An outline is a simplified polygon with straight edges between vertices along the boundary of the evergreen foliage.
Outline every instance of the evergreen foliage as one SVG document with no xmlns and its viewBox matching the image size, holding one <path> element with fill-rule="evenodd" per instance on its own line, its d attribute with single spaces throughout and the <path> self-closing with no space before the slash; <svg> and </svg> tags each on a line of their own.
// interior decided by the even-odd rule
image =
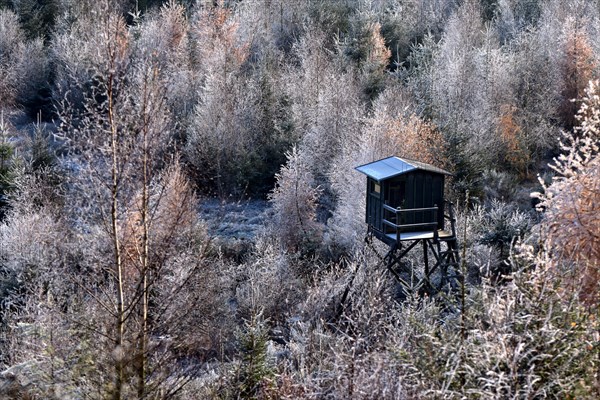
<svg viewBox="0 0 600 400">
<path fill-rule="evenodd" d="M 4 119 L 3 113 L 0 117 L 0 222 L 5 218 L 10 205 L 9 196 L 15 185 L 15 160 L 14 147 L 9 141 L 9 136 L 8 125 Z"/>
<path fill-rule="evenodd" d="M 239 340 L 240 344 L 241 364 L 237 374 L 238 384 L 237 395 L 233 396 L 234 398 L 249 399 L 256 399 L 268 397 L 269 387 L 273 372 L 269 364 L 267 349 L 268 343 L 268 333 L 265 322 L 260 314 L 255 316 L 245 323 L 244 329 Z"/>
</svg>

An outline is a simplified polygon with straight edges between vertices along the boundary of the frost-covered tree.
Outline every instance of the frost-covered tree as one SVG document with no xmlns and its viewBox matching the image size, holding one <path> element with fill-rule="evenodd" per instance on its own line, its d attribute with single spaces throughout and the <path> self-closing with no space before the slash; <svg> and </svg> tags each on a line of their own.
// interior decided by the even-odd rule
<svg viewBox="0 0 600 400">
<path fill-rule="evenodd" d="M 502 117 L 500 133 L 508 147 L 525 148 L 532 160 L 540 160 L 548 150 L 555 147 L 559 130 L 556 124 L 561 86 L 560 72 L 555 55 L 558 51 L 559 39 L 555 30 L 543 20 L 536 31 L 530 32 L 524 30 L 514 42 L 514 77 L 515 99 L 514 108 L 505 109 Z M 513 128 L 521 131 L 511 135 L 505 128 L 510 128 L 512 122 L 516 123 Z"/>
<path fill-rule="evenodd" d="M 490 31 L 486 30 L 481 19 L 481 9 L 478 2 L 468 1 L 462 4 L 450 19 L 438 49 L 434 54 L 430 70 L 431 90 L 430 98 L 431 104 L 427 105 L 433 121 L 444 135 L 448 144 L 447 155 L 455 167 L 457 185 L 476 188 L 478 171 L 495 162 L 496 149 L 498 142 L 493 128 L 498 107 L 504 102 L 510 100 L 510 84 L 504 78 L 510 75 L 506 57 L 498 48 L 498 44 Z"/>
<path fill-rule="evenodd" d="M 454 0 L 386 0 L 384 1 L 369 1 L 361 4 L 363 8 L 367 8 L 370 13 L 380 21 L 382 34 L 392 54 L 392 62 L 401 64 L 407 61 L 413 46 L 421 42 L 426 35 L 432 35 L 439 38 L 444 29 L 444 25 L 459 3 Z"/>
<path fill-rule="evenodd" d="M 283 0 L 257 0 L 248 2 L 242 2 L 237 5 L 235 11 L 240 21 L 240 33 L 251 45 L 252 51 L 260 57 L 271 49 L 276 49 L 288 54 L 294 43 L 306 26 L 305 23 L 308 18 L 310 11 L 313 2 L 291 2 Z"/>
<path fill-rule="evenodd" d="M 17 107 L 25 107 L 33 115 L 37 114 L 40 110 L 44 110 L 44 117 L 48 117 L 47 95 L 42 92 L 49 90 L 49 80 L 50 74 L 47 56 L 42 38 L 27 39 L 16 14 L 7 9 L 0 9 L 0 109 L 8 110 Z"/>
<path fill-rule="evenodd" d="M 16 90 L 15 86 L 18 85 L 18 75 L 15 66 L 16 62 L 13 61 L 19 45 L 24 41 L 24 35 L 20 27 L 17 15 L 8 10 L 0 9 L 0 54 L 2 58 L 0 66 L 0 96 L 2 99 L 2 108 L 8 107 L 14 104 L 16 94 Z"/>
<path fill-rule="evenodd" d="M 391 51 L 386 45 L 384 38 L 381 31 L 381 26 L 376 17 L 369 9 L 364 10 L 359 10 L 352 20 L 351 30 L 339 45 L 341 50 L 350 62 L 355 65 L 361 76 L 360 78 L 362 87 L 364 94 L 368 100 L 372 100 L 382 91 L 385 86 L 388 68 L 390 63 Z"/>
<path fill-rule="evenodd" d="M 498 0 L 494 11 L 493 22 L 494 28 L 497 32 L 499 39 L 504 43 L 512 41 L 520 34 L 528 29 L 536 26 L 540 18 L 542 10 L 542 2 L 538 0 Z"/>
<path fill-rule="evenodd" d="M 16 384 L 22 398 L 162 398 L 263 397 L 289 399 L 330 398 L 598 398 L 598 248 L 597 87 L 585 99 L 572 102 L 598 70 L 600 19 L 596 0 L 200 0 L 0 0 L 0 102 L 11 139 L 0 139 L 0 193 L 10 187 L 10 207 L 0 225 L 0 369 L 0 399 Z M 402 296 L 375 253 L 364 247 L 365 180 L 353 167 L 392 155 L 425 161 L 455 173 L 450 199 L 469 187 L 479 199 L 456 212 L 469 276 L 462 286 L 464 296 L 457 302 L 451 292 L 432 297 Z M 210 239 L 199 219 L 194 188 L 206 194 L 262 196 L 270 192 L 264 231 L 254 240 Z M 563 140 L 565 154 L 552 164 L 558 177 L 543 186 L 541 223 L 529 231 L 531 173 L 544 170 L 548 158 L 559 153 L 559 128 L 579 126 Z M 26 114 L 48 116 L 50 96 L 56 108 L 46 147 Z M 488 285 L 496 272 L 510 272 L 500 283 Z M 15 154 L 26 174 L 15 180 Z M 56 162 L 46 163 L 55 148 L 61 154 Z M 418 267 L 416 255 L 403 260 Z M 572 119 L 581 103 L 585 111 Z"/>
<path fill-rule="evenodd" d="M 487 266 L 485 270 L 478 271 L 483 275 L 494 278 L 510 273 L 510 263 L 508 262 L 511 248 L 516 241 L 528 234 L 532 224 L 531 217 L 518 209 L 515 205 L 504 202 L 498 199 L 492 199 L 485 207 L 479 206 L 475 207 L 469 221 L 464 223 L 470 223 L 474 232 L 470 232 L 470 237 L 476 238 L 477 242 L 484 245 L 493 247 L 496 251 L 497 264 Z"/>
<path fill-rule="evenodd" d="M 178 124 L 185 125 L 197 102 L 200 89 L 200 71 L 194 67 L 192 47 L 190 40 L 190 27 L 185 8 L 175 1 L 165 2 L 165 3 L 154 11 L 137 19 L 132 32 L 140 37 L 135 43 L 136 48 L 140 53 L 135 56 L 140 58 L 142 62 L 149 62 L 158 67 L 156 71 L 160 73 L 163 80 L 166 92 L 167 104 Z"/>
<path fill-rule="evenodd" d="M 255 143 L 255 115 L 253 107 L 256 103 L 254 84 L 241 69 L 248 57 L 248 44 L 241 41 L 237 34 L 238 22 L 235 16 L 227 9 L 223 7 L 207 8 L 201 12 L 195 25 L 193 37 L 197 42 L 196 55 L 202 75 L 202 90 L 188 126 L 187 140 L 185 153 L 200 181 L 213 187 L 219 195 L 244 192 L 248 184 L 244 174 L 248 157 Z"/>
<path fill-rule="evenodd" d="M 574 126 L 576 122 L 576 114 L 579 107 L 578 100 L 582 98 L 584 94 L 584 90 L 587 86 L 588 82 L 592 79 L 597 68 L 597 64 L 587 38 L 587 34 L 578 27 L 576 21 L 569 20 L 566 27 L 564 47 L 564 59 L 560 66 L 563 80 L 562 99 L 559 112 L 563 125 L 566 130 L 571 130 Z"/>
<path fill-rule="evenodd" d="M 56 224 L 54 230 L 65 239 L 52 262 L 50 275 L 44 265 L 33 270 L 36 275 L 26 287 L 25 305 L 14 312 L 11 320 L 40 324 L 38 333 L 25 333 L 12 350 L 15 363 L 31 363 L 31 368 L 24 371 L 25 375 L 49 375 L 58 362 L 76 365 L 69 373 L 40 380 L 32 390 L 43 393 L 48 383 L 58 387 L 69 396 L 81 395 L 93 398 L 172 397 L 187 380 L 176 366 L 178 360 L 190 352 L 198 352 L 208 340 L 210 328 L 203 327 L 192 336 L 186 326 L 203 326 L 212 310 L 199 304 L 210 304 L 220 297 L 204 286 L 209 269 L 204 263 L 206 237 L 195 211 L 196 200 L 190 183 L 178 164 L 178 156 L 169 152 L 174 123 L 167 106 L 168 82 L 163 74 L 164 64 L 158 55 L 145 47 L 144 36 L 134 35 L 121 16 L 105 8 L 99 23 L 97 58 L 87 72 L 94 78 L 90 81 L 78 81 L 82 103 L 72 104 L 73 97 L 66 95 L 60 110 L 60 134 L 70 145 L 69 181 L 64 210 L 56 217 L 50 217 Z M 59 331 L 61 347 L 50 350 L 43 343 Z M 50 361 L 33 350 L 37 346 L 54 353 Z M 60 321 L 58 331 L 44 322 L 49 319 Z M 10 243 L 18 243 L 20 237 L 14 237 Z M 37 290 L 44 286 L 44 295 Z"/>
<path fill-rule="evenodd" d="M 293 122 L 299 138 L 303 137 L 312 126 L 317 125 L 322 113 L 320 107 L 320 98 L 325 86 L 324 80 L 334 75 L 333 67 L 330 54 L 326 48 L 326 38 L 323 32 L 312 30 L 307 32 L 295 46 L 294 50 L 299 64 L 299 68 L 290 68 L 285 79 L 288 83 L 287 91 L 292 102 Z"/>
<path fill-rule="evenodd" d="M 117 14 L 104 15 L 107 9 L 111 9 L 115 4 L 111 1 L 107 0 L 102 2 L 86 3 L 86 12 L 82 12 L 66 29 L 57 33 L 53 39 L 51 48 L 52 56 L 55 66 L 55 83 L 53 89 L 53 97 L 59 105 L 59 113 L 62 108 L 81 107 L 87 97 L 92 96 L 93 87 L 102 77 L 98 75 L 100 71 L 107 71 L 110 67 L 109 62 L 104 55 L 112 51 L 114 60 L 118 63 L 118 73 L 123 74 L 127 66 L 125 62 L 128 58 L 131 50 L 129 33 L 125 24 L 118 25 L 113 21 Z M 68 104 L 63 104 L 64 100 L 68 100 Z"/>
<path fill-rule="evenodd" d="M 309 165 L 301 153 L 294 147 L 287 155 L 287 163 L 276 176 L 277 184 L 273 192 L 269 195 L 269 199 L 273 206 L 273 217 L 269 224 L 272 232 L 289 251 L 308 253 L 314 252 L 319 244 L 322 233 L 322 225 L 316 221 L 316 213 L 318 201 L 321 190 L 316 184 Z"/>
<path fill-rule="evenodd" d="M 313 175 L 324 191 L 325 208 L 329 210 L 333 208 L 329 178 L 334 158 L 343 152 L 342 149 L 355 143 L 362 130 L 362 118 L 365 108 L 361 100 L 360 87 L 352 69 L 346 70 L 335 63 L 343 60 L 326 49 L 324 32 L 312 31 L 307 33 L 295 48 L 300 64 L 299 68 L 288 71 L 288 92 L 291 102 L 291 113 L 294 130 L 299 138 L 299 151 L 304 155 Z"/>
<path fill-rule="evenodd" d="M 544 211 L 544 219 L 542 223 L 542 233 L 545 245 L 552 256 L 549 266 L 556 269 L 560 276 L 562 268 L 572 269 L 572 274 L 568 274 L 570 283 L 586 302 L 598 304 L 598 292 L 600 249 L 600 210 L 598 200 L 600 189 L 600 101 L 598 95 L 598 81 L 591 81 L 587 88 L 577 117 L 580 124 L 573 132 L 566 134 L 562 146 L 563 154 L 557 158 L 551 166 L 558 174 L 549 185 L 544 185 L 544 194 L 540 195 L 541 203 L 537 206 Z"/>
</svg>

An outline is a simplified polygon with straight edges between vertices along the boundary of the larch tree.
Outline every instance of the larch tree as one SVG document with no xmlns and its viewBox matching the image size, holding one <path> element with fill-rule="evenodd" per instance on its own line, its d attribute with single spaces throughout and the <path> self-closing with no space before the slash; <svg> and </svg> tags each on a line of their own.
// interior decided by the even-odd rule
<svg viewBox="0 0 600 400">
<path fill-rule="evenodd" d="M 276 186 L 268 197 L 273 206 L 274 217 L 270 224 L 271 230 L 281 241 L 285 248 L 292 252 L 310 253 L 314 251 L 319 244 L 322 231 L 322 227 L 316 220 L 316 213 L 318 201 L 321 190 L 316 184 L 309 165 L 295 147 L 287 155 L 287 163 L 276 176 L 277 181 Z"/>
<path fill-rule="evenodd" d="M 195 66 L 195 57 L 192 50 L 193 44 L 190 38 L 190 23 L 184 6 L 175 1 L 166 2 L 159 8 L 145 15 L 140 22 L 139 18 L 133 29 L 134 34 L 140 36 L 135 45 L 146 59 L 159 66 L 165 89 L 166 103 L 176 123 L 184 128 L 198 100 L 201 82 L 200 72 Z M 183 139 L 178 137 L 179 142 Z"/>
<path fill-rule="evenodd" d="M 112 397 L 118 399 L 131 396 L 128 388 L 132 383 L 140 399 L 157 390 L 168 393 L 162 386 L 171 373 L 168 362 L 163 364 L 156 356 L 156 350 L 166 345 L 153 342 L 154 335 L 171 331 L 165 320 L 174 316 L 162 313 L 181 293 L 171 293 L 172 297 L 156 298 L 158 284 L 163 282 L 165 275 L 177 274 L 176 285 L 185 285 L 199 266 L 197 262 L 180 266 L 171 264 L 172 257 L 177 256 L 180 237 L 193 233 L 193 222 L 196 218 L 193 210 L 194 198 L 180 171 L 175 170 L 159 179 L 159 173 L 171 138 L 164 77 L 160 60 L 150 51 L 133 54 L 134 44 L 122 19 L 110 13 L 104 18 L 104 47 L 100 49 L 106 61 L 106 69 L 97 71 L 96 80 L 98 84 L 92 87 L 94 97 L 87 99 L 85 113 L 74 122 L 70 114 L 64 128 L 77 130 L 84 157 L 82 161 L 89 169 L 89 179 L 96 184 L 100 220 L 112 248 L 110 261 L 99 267 L 112 277 L 108 290 L 98 294 L 100 308 L 114 317 L 114 328 L 107 330 L 107 339 L 112 340 L 114 347 L 114 382 L 112 386 Z"/>
<path fill-rule="evenodd" d="M 325 87 L 324 78 L 334 75 L 330 53 L 327 49 L 326 35 L 322 32 L 313 29 L 306 32 L 302 38 L 296 43 L 293 50 L 299 64 L 299 68 L 290 67 L 286 74 L 285 79 L 287 83 L 287 92 L 292 104 L 292 112 L 294 128 L 297 133 L 298 138 L 302 138 L 312 127 L 318 124 L 322 114 L 320 106 L 320 98 Z"/>
<path fill-rule="evenodd" d="M 424 37 L 431 35 L 438 39 L 443 31 L 445 23 L 459 4 L 456 0 L 436 0 L 432 1 L 412 0 L 386 0 L 378 2 L 364 2 L 370 6 L 371 10 L 380 20 L 382 34 L 391 52 L 391 61 L 399 64 L 395 67 L 400 67 L 402 63 L 406 62 L 415 46 L 422 42 Z"/>
<path fill-rule="evenodd" d="M 600 196 L 600 112 L 599 81 L 590 81 L 577 116 L 580 125 L 571 133 L 566 134 L 562 146 L 563 154 L 557 158 L 551 166 L 558 173 L 550 185 L 544 185 L 544 192 L 540 197 L 542 201 L 538 206 L 544 213 L 542 224 L 542 232 L 548 250 L 552 256 L 549 266 L 558 276 L 567 275 L 563 282 L 567 283 L 570 289 L 578 292 L 585 303 L 598 305 L 600 301 L 598 284 L 600 275 L 600 204 L 598 200 Z"/>
<path fill-rule="evenodd" d="M 582 28 L 577 26 L 578 21 L 569 20 L 565 31 L 566 39 L 564 45 L 564 58 L 561 68 L 563 79 L 562 101 L 559 110 L 563 125 L 566 130 L 570 130 L 576 125 L 576 115 L 579 108 L 577 101 L 583 97 L 585 89 L 588 83 L 594 76 L 597 66 L 597 61 L 596 61 L 585 32 Z"/>
<path fill-rule="evenodd" d="M 247 85 L 252 86 L 242 68 L 249 55 L 248 43 L 244 42 L 238 35 L 239 24 L 236 16 L 227 8 L 223 6 L 207 7 L 200 12 L 192 30 L 192 36 L 196 43 L 196 55 L 201 73 L 202 89 L 187 128 L 187 141 L 184 153 L 194 169 L 199 181 L 214 189 L 218 195 L 237 194 L 243 193 L 246 185 L 244 173 L 244 164 L 254 145 L 254 135 L 255 115 L 253 106 L 256 102 L 253 89 L 248 90 Z"/>
<path fill-rule="evenodd" d="M 503 141 L 511 147 L 518 149 L 525 148 L 532 162 L 538 162 L 548 150 L 556 146 L 559 130 L 554 122 L 558 119 L 558 107 L 560 99 L 560 72 L 558 66 L 554 61 L 555 54 L 559 46 L 559 39 L 552 23 L 548 22 L 544 19 L 538 29 L 532 32 L 524 31 L 513 41 L 514 55 L 514 102 L 504 105 L 501 111 L 498 127 L 498 132 Z M 514 121 L 515 134 L 508 134 Z"/>
<path fill-rule="evenodd" d="M 48 87 L 49 71 L 49 61 L 44 48 L 44 41 L 40 38 L 27 39 L 17 15 L 8 9 L 0 9 L 0 109 L 6 110 L 6 112 L 20 108 L 25 108 L 34 115 L 40 110 L 41 101 L 39 91 Z"/>
<path fill-rule="evenodd" d="M 324 32 L 310 31 L 297 44 L 295 50 L 301 67 L 289 71 L 287 92 L 291 101 L 291 116 L 295 133 L 298 138 L 298 152 L 303 154 L 314 177 L 323 190 L 322 204 L 328 210 L 332 210 L 334 201 L 329 177 L 332 172 L 333 160 L 357 140 L 362 130 L 362 120 L 365 108 L 355 70 L 351 67 L 346 68 L 344 58 L 328 49 Z"/>
<path fill-rule="evenodd" d="M 368 101 L 373 100 L 382 90 L 385 87 L 388 67 L 390 63 L 391 51 L 386 45 L 384 37 L 382 35 L 380 24 L 370 10 L 358 10 L 356 14 L 352 19 L 351 29 L 348 35 L 337 45 L 341 47 L 340 50 L 355 67 L 360 73 L 360 77 L 362 89 L 365 96 Z"/>
<path fill-rule="evenodd" d="M 23 310 L 23 319 L 52 318 L 59 323 L 62 344 L 52 358 L 63 363 L 75 363 L 73 373 L 54 376 L 54 384 L 71 395 L 93 398 L 170 398 L 195 375 L 196 367 L 181 369 L 177 361 L 191 352 L 200 354 L 209 333 L 206 322 L 216 301 L 220 298 L 211 282 L 211 268 L 205 264 L 206 237 L 195 210 L 196 200 L 191 186 L 178 165 L 178 156 L 170 152 L 173 126 L 167 103 L 167 85 L 160 54 L 147 49 L 120 15 L 110 11 L 110 2 L 101 2 L 96 6 L 100 16 L 89 35 L 95 38 L 97 58 L 87 73 L 94 78 L 81 80 L 77 68 L 65 67 L 63 79 L 76 84 L 82 103 L 72 104 L 73 98 L 67 93 L 60 108 L 61 136 L 71 144 L 71 165 L 67 197 L 59 231 L 65 232 L 67 247 L 58 252 L 61 261 L 53 264 L 62 275 L 63 281 L 41 274 L 30 285 L 43 287 L 46 294 L 33 291 L 30 304 L 41 304 L 49 312 Z M 32 346 L 19 357 L 22 362 L 37 358 Z M 35 367 L 43 371 L 52 371 L 57 365 L 43 360 Z M 70 46 L 87 38 L 74 31 Z M 189 335 L 190 326 L 205 326 L 198 335 Z M 48 335 L 55 335 L 54 326 L 49 326 Z M 39 319 L 42 332 L 48 326 Z M 31 344 L 36 337 L 25 336 Z"/>
<path fill-rule="evenodd" d="M 0 95 L 2 102 L 0 105 L 3 109 L 14 105 L 16 94 L 16 85 L 18 84 L 15 58 L 19 44 L 24 43 L 24 34 L 20 26 L 17 15 L 9 10 L 2 9 L 0 12 L 0 54 L 2 58 L 0 66 Z"/>
<path fill-rule="evenodd" d="M 428 98 L 430 103 L 425 105 L 432 121 L 440 130 L 448 143 L 447 154 L 455 167 L 456 183 L 462 186 L 472 187 L 476 185 L 476 171 L 483 169 L 484 159 L 494 153 L 476 148 L 476 143 L 491 144 L 489 130 L 492 125 L 493 115 L 489 113 L 491 105 L 485 97 L 486 83 L 480 67 L 484 64 L 480 57 L 480 49 L 485 47 L 487 37 L 481 17 L 481 9 L 478 2 L 468 1 L 462 4 L 448 20 L 447 28 L 433 55 L 429 72 L 431 82 Z"/>
<path fill-rule="evenodd" d="M 261 53 L 270 49 L 275 48 L 287 54 L 291 51 L 294 43 L 301 34 L 303 30 L 310 11 L 311 3 L 300 1 L 290 2 L 283 0 L 258 0 L 256 1 L 238 3 L 235 8 L 235 12 L 240 21 L 241 35 L 247 38 L 255 52 Z"/>
</svg>

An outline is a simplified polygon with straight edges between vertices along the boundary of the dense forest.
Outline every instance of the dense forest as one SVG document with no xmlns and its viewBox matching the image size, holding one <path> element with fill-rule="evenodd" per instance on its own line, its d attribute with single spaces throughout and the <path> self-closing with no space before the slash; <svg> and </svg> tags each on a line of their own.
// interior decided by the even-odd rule
<svg viewBox="0 0 600 400">
<path fill-rule="evenodd" d="M 591 0 L 0 0 L 0 399 L 433 399 L 600 398 L 600 82 L 600 1 Z M 444 288 L 421 290 L 399 283 L 381 261 L 386 245 L 365 242 L 365 178 L 353 167 L 393 155 L 425 162 L 451 172 L 445 195 L 455 204 L 462 278 Z M 421 254 L 410 254 L 401 262 L 417 275 L 423 272 Z"/>
</svg>

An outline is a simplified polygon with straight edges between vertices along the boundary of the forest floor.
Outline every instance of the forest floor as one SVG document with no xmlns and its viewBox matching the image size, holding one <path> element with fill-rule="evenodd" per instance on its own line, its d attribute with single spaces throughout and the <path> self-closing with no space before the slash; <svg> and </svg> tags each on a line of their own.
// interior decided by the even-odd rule
<svg viewBox="0 0 600 400">
<path fill-rule="evenodd" d="M 200 201 L 200 216 L 207 224 L 208 232 L 210 236 L 214 236 L 226 239 L 234 239 L 252 241 L 260 230 L 264 228 L 267 217 L 267 212 L 270 206 L 267 200 L 256 200 L 226 201 L 216 198 L 212 199 L 204 199 Z"/>
</svg>

